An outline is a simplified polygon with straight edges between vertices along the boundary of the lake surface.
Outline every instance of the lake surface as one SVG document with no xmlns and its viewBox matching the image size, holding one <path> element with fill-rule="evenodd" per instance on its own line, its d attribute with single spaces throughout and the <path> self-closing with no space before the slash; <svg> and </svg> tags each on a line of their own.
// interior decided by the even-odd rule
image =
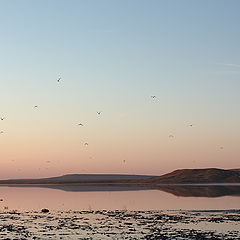
<svg viewBox="0 0 240 240">
<path fill-rule="evenodd" d="M 177 210 L 181 209 L 186 210 L 203 210 L 210 209 L 214 210 L 221 209 L 239 209 L 240 203 L 240 186 L 160 186 L 159 189 L 149 189 L 138 187 L 91 186 L 67 186 L 52 185 L 48 186 L 0 186 L 0 199 L 4 200 L 0 202 L 0 210 L 38 210 L 43 208 L 47 208 L 53 210 L 95 210 L 102 209 L 113 210 L 117 209 L 122 210 Z"/>
</svg>

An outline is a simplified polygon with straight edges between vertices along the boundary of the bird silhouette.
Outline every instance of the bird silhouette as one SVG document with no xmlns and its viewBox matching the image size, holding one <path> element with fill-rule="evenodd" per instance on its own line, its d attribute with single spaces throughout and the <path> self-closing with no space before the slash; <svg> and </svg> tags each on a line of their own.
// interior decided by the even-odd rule
<svg viewBox="0 0 240 240">
<path fill-rule="evenodd" d="M 63 78 L 59 77 L 57 80 L 57 82 L 61 82 L 59 81 Z"/>
<path fill-rule="evenodd" d="M 76 124 L 79 126 L 83 126 L 83 124 L 81 123 Z"/>
<path fill-rule="evenodd" d="M 0 119 L 3 120 L 5 119 L 5 117 L 1 117 Z"/>
<path fill-rule="evenodd" d="M 4 132 L 5 131 L 0 131 L 0 134 L 3 134 Z"/>
<path fill-rule="evenodd" d="M 97 114 L 100 115 L 101 113 L 101 111 L 98 111 Z"/>
<path fill-rule="evenodd" d="M 155 99 L 158 98 L 154 95 L 152 95 L 151 98 Z"/>
<path fill-rule="evenodd" d="M 35 105 L 34 108 L 38 108 L 38 105 Z"/>
<path fill-rule="evenodd" d="M 83 144 L 86 146 L 90 145 L 86 142 L 86 143 Z"/>
</svg>

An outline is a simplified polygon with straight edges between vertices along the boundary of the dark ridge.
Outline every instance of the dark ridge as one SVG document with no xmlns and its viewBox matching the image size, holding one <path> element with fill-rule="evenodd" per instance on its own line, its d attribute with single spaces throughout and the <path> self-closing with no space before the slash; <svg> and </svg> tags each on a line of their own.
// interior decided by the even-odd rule
<svg viewBox="0 0 240 240">
<path fill-rule="evenodd" d="M 162 175 L 163 176 L 154 177 L 142 180 L 141 182 L 143 183 L 154 184 L 190 184 L 211 183 L 240 183 L 240 171 L 237 169 L 232 170 L 228 170 L 213 168 L 208 168 L 206 169 L 184 169 L 176 170 L 170 173 Z"/>
<path fill-rule="evenodd" d="M 34 179 L 18 179 L 0 180 L 0 184 L 63 184 L 68 183 L 66 184 L 85 183 L 125 183 L 130 181 L 134 181 L 143 180 L 154 176 L 142 175 L 135 175 L 113 174 L 68 174 L 61 176 L 48 178 Z"/>
</svg>

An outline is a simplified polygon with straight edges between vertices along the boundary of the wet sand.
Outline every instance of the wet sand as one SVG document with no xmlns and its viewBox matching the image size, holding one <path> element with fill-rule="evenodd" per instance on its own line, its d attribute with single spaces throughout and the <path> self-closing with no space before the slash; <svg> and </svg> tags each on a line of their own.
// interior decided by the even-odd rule
<svg viewBox="0 0 240 240">
<path fill-rule="evenodd" d="M 240 210 L 218 211 L 142 211 L 117 210 L 113 211 L 106 210 L 92 211 L 51 211 L 47 213 L 43 213 L 40 211 L 6 211 L 0 212 L 0 239 L 100 239 L 192 239 L 240 239 Z"/>
</svg>

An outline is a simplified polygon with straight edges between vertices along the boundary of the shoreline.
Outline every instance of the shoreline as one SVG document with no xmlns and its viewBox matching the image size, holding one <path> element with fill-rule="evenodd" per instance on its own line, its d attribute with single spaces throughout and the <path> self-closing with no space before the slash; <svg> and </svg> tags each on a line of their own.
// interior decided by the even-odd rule
<svg viewBox="0 0 240 240">
<path fill-rule="evenodd" d="M 205 239 L 209 238 L 220 239 L 240 239 L 240 209 L 230 209 L 228 210 L 210 210 L 206 211 L 198 210 L 149 210 L 145 211 L 117 210 L 88 210 L 76 211 L 72 210 L 66 211 L 58 211 L 50 210 L 47 214 L 40 211 L 4 211 L 0 212 L 1 229 L 0 234 L 0 239 L 12 238 L 31 239 L 95 239 L 152 239 Z"/>
</svg>

